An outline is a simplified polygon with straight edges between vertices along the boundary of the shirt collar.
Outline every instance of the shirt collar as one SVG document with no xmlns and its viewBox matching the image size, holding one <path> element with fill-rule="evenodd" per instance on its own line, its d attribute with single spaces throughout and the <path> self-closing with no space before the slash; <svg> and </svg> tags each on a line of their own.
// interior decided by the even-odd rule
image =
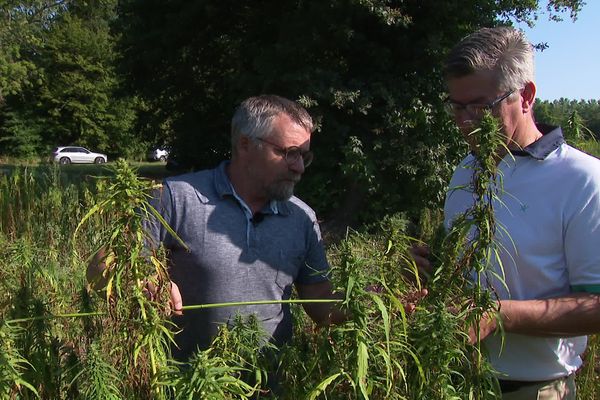
<svg viewBox="0 0 600 400">
<path fill-rule="evenodd" d="M 246 207 L 247 206 L 243 200 L 238 196 L 233 187 L 227 174 L 226 169 L 230 162 L 231 161 L 224 161 L 215 169 L 214 180 L 215 189 L 219 197 L 233 196 Z M 290 215 L 290 210 L 287 201 L 281 201 L 271 200 L 260 212 L 264 214 L 273 214 Z"/>
<path fill-rule="evenodd" d="M 521 150 L 511 150 L 511 154 L 515 156 L 528 156 L 538 160 L 545 160 L 552 152 L 565 143 L 562 131 L 560 127 L 552 126 L 544 124 L 537 124 L 537 127 L 543 135 L 537 140 Z"/>
</svg>

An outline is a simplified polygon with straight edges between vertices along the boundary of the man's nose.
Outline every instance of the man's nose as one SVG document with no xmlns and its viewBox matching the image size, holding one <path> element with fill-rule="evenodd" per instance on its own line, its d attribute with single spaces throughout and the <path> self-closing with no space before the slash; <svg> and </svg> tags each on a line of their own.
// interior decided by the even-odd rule
<svg viewBox="0 0 600 400">
<path fill-rule="evenodd" d="M 462 109 L 464 110 L 456 111 L 455 111 L 454 115 L 454 119 L 456 124 L 460 129 L 467 128 L 471 128 L 475 125 L 477 121 L 475 117 L 472 115 L 466 110 Z"/>
<path fill-rule="evenodd" d="M 303 173 L 305 169 L 304 161 L 302 157 L 298 157 L 298 158 L 288 165 L 289 169 L 298 174 L 303 174 Z"/>
</svg>

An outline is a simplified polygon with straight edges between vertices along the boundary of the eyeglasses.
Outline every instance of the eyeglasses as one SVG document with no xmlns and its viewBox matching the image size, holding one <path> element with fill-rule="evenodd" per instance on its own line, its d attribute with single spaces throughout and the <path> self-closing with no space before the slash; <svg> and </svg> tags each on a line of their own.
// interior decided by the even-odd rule
<svg viewBox="0 0 600 400">
<path fill-rule="evenodd" d="M 449 112 L 454 114 L 458 114 L 459 112 L 466 111 L 469 115 L 478 117 L 482 116 L 485 111 L 490 111 L 504 100 L 506 99 L 515 92 L 515 89 L 512 89 L 489 103 L 473 103 L 463 104 L 452 100 L 448 98 L 446 101 L 446 105 Z"/>
<path fill-rule="evenodd" d="M 270 145 L 279 152 L 283 155 L 285 160 L 288 165 L 292 165 L 300 159 L 302 159 L 305 168 L 309 166 L 313 162 L 314 155 L 312 151 L 305 151 L 301 150 L 298 146 L 292 146 L 285 148 L 279 146 L 271 142 L 261 138 L 255 138 L 255 139 Z"/>
</svg>

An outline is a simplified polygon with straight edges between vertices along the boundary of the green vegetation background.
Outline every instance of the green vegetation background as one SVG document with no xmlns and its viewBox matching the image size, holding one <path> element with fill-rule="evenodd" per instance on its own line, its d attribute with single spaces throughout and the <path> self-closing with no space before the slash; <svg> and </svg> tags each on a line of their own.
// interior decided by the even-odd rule
<svg viewBox="0 0 600 400">
<path fill-rule="evenodd" d="M 271 396 L 273 361 L 269 348 L 256 352 L 263 344 L 256 320 L 238 320 L 228 329 L 222 330 L 210 349 L 197 354 L 187 365 L 171 361 L 167 348 L 176 331 L 169 322 L 168 289 L 164 254 L 143 252 L 144 239 L 139 225 L 147 195 L 154 181 L 142 180 L 122 160 L 109 167 L 18 167 L 0 176 L 0 393 L 0 399 L 261 399 L 417 399 L 497 399 L 497 383 L 479 347 L 467 344 L 466 327 L 492 306 L 488 295 L 465 281 L 464 268 L 484 267 L 487 248 L 471 249 L 464 238 L 469 229 L 460 228 L 444 240 L 439 234 L 440 211 L 423 209 L 417 225 L 402 214 L 385 217 L 363 232 L 349 231 L 345 238 L 328 247 L 334 285 L 345 293 L 342 305 L 352 317 L 343 325 L 317 330 L 296 304 L 293 308 L 296 329 L 292 345 L 283 349 L 279 365 L 279 393 Z M 430 294 L 421 300 L 412 314 L 405 308 L 421 290 L 420 280 L 407 248 L 419 239 L 431 244 L 440 268 L 427 284 Z M 112 249 L 109 290 L 92 291 L 85 278 L 86 266 L 90 256 L 103 244 Z M 594 399 L 600 392 L 598 369 L 598 337 L 592 337 L 578 380 L 580 399 Z M 148 276 L 158 290 L 154 298 L 148 297 L 145 290 Z M 480 259 L 464 259 L 478 253 Z"/>
<path fill-rule="evenodd" d="M 464 342 L 464 325 L 448 312 L 425 312 L 409 325 L 400 301 L 413 287 L 398 276 L 399 266 L 412 267 L 405 252 L 410 236 L 432 240 L 450 173 L 467 150 L 443 108 L 445 92 L 439 69 L 447 50 L 462 37 L 480 27 L 520 20 L 532 21 L 542 6 L 538 0 L 447 0 L 443 1 L 335 0 L 331 1 L 177 0 L 0 0 L 0 247 L 0 313 L 0 398 L 158 398 L 172 387 L 191 398 L 240 398 L 251 391 L 239 377 L 242 369 L 261 371 L 250 329 L 224 333 L 217 353 L 200 355 L 190 370 L 171 364 L 158 375 L 154 370 L 162 346 L 153 328 L 163 326 L 166 311 L 158 307 L 160 323 L 148 324 L 148 319 L 157 317 L 135 290 L 120 303 L 105 302 L 87 290 L 84 277 L 85 260 L 105 237 L 124 238 L 119 247 L 135 269 L 135 241 L 129 236 L 127 207 L 141 189 L 134 176 L 91 166 L 73 165 L 57 169 L 44 164 L 53 146 L 84 145 L 117 158 L 140 161 L 151 145 L 169 143 L 182 170 L 210 167 L 229 155 L 228 125 L 234 106 L 246 97 L 260 93 L 275 93 L 297 100 L 309 109 L 318 126 L 312 145 L 318 156 L 299 186 L 299 195 L 316 209 L 332 242 L 329 252 L 342 288 L 349 292 L 357 319 L 340 330 L 313 332 L 309 321 L 299 320 L 298 345 L 288 353 L 289 373 L 284 376 L 290 398 L 378 398 L 454 398 L 494 390 L 482 369 L 470 370 L 475 353 Z M 562 125 L 570 143 L 599 156 L 600 117 L 598 100 L 537 101 L 537 121 Z M 593 338 L 585 368 L 579 376 L 583 399 L 598 397 L 597 338 Z M 552 16 L 567 9 L 575 15 L 584 2 L 576 0 L 549 1 Z M 174 173 L 157 164 L 138 164 L 138 174 L 155 179 Z M 95 205 L 117 192 L 125 196 L 101 213 Z M 55 318 L 56 314 L 93 312 L 102 308 L 108 316 Z M 384 288 L 380 300 L 359 289 L 374 281 Z M 109 176 L 125 185 L 117 189 L 97 176 Z M 90 211 L 97 211 L 74 236 L 75 228 Z M 31 318 L 25 325 L 6 321 Z M 201 387 L 206 394 L 186 392 Z M 346 235 L 348 225 L 358 230 Z M 139 310 L 149 311 L 141 320 Z"/>
<path fill-rule="evenodd" d="M 324 217 L 324 229 L 343 235 L 346 227 L 368 223 L 399 210 L 416 213 L 422 208 L 440 205 L 450 173 L 466 150 L 442 107 L 446 92 L 439 72 L 444 55 L 461 38 L 480 27 L 519 21 L 533 22 L 545 4 L 537 0 L 428 0 L 416 1 L 386 0 L 280 1 L 185 0 L 0 0 L 0 157 L 45 157 L 58 145 L 82 145 L 108 154 L 110 159 L 142 160 L 150 145 L 168 143 L 173 146 L 172 156 L 184 170 L 210 167 L 229 155 L 229 122 L 235 106 L 246 97 L 262 93 L 274 93 L 300 101 L 312 114 L 319 127 L 312 141 L 317 157 L 299 193 Z M 575 108 L 586 124 L 596 135 L 600 129 L 597 100 L 538 102 L 539 119 L 553 118 L 562 125 Z M 575 16 L 584 3 L 580 0 L 552 0 L 546 5 L 553 17 L 570 13 Z"/>
</svg>

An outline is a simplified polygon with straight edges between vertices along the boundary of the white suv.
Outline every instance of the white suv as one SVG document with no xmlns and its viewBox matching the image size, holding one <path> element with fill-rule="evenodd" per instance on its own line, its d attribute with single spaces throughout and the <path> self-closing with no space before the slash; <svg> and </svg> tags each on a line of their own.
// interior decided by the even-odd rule
<svg viewBox="0 0 600 400">
<path fill-rule="evenodd" d="M 152 149 L 151 149 L 148 154 L 148 159 L 152 161 L 159 161 L 164 162 L 168 159 L 169 151 L 166 149 L 161 147 L 157 147 Z"/>
<path fill-rule="evenodd" d="M 64 165 L 74 163 L 94 163 L 99 164 L 107 162 L 107 156 L 104 154 L 92 152 L 84 147 L 72 146 L 64 146 L 62 147 L 56 147 L 53 151 L 51 157 L 53 161 Z"/>
</svg>

